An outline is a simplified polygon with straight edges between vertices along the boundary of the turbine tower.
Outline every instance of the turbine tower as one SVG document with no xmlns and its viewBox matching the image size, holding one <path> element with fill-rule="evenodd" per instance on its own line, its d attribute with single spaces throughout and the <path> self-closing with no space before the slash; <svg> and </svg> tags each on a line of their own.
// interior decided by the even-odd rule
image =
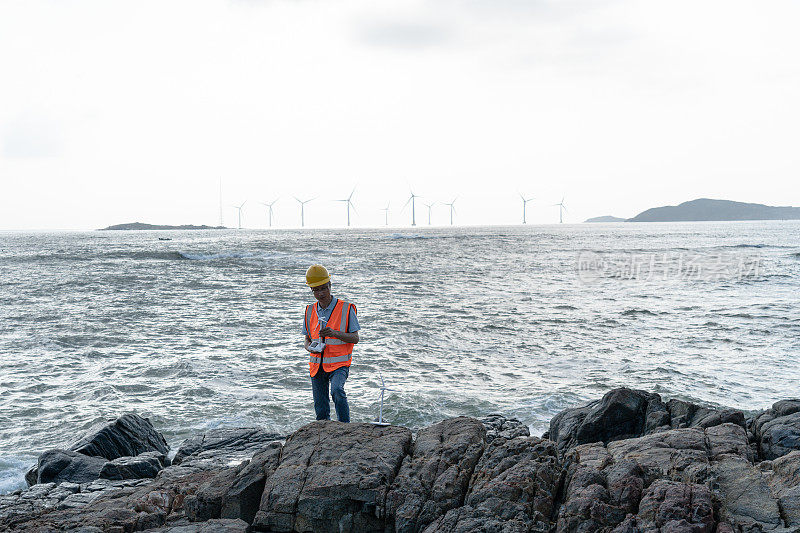
<svg viewBox="0 0 800 533">
<path fill-rule="evenodd" d="M 349 228 L 350 224 L 350 207 L 352 206 L 355 213 L 355 208 L 351 200 L 355 190 L 355 186 L 350 194 L 346 199 L 336 200 L 335 201 L 341 202 L 345 202 L 347 207 L 347 225 Z"/>
<path fill-rule="evenodd" d="M 303 201 L 296 197 L 294 198 L 300 203 L 301 207 L 301 227 L 304 227 L 304 205 L 309 202 L 313 200 L 314 198 Z"/>
<path fill-rule="evenodd" d="M 373 424 L 381 426 L 387 426 L 391 424 L 383 420 L 382 416 L 382 412 L 384 399 L 384 395 L 385 391 L 390 391 L 394 392 L 396 390 L 386 387 L 384 380 L 382 376 L 382 372 L 380 372 L 381 385 L 380 390 L 380 401 L 379 416 L 378 420 L 373 422 Z"/>
<path fill-rule="evenodd" d="M 452 202 L 448 203 L 444 203 L 444 205 L 446 205 L 450 206 L 450 221 L 451 227 L 453 224 L 453 214 L 455 210 L 454 208 L 454 204 L 457 198 L 458 197 L 454 198 Z"/>
<path fill-rule="evenodd" d="M 268 208 L 269 227 L 271 228 L 272 226 L 273 210 L 273 206 L 278 200 L 278 198 L 277 198 L 270 203 L 259 202 Z"/>
<path fill-rule="evenodd" d="M 410 202 L 412 206 L 412 226 L 416 226 L 415 219 L 415 198 L 416 198 L 420 196 L 414 194 L 412 189 L 411 194 L 411 195 L 407 202 L 404 205 L 403 210 Z"/>
<path fill-rule="evenodd" d="M 559 223 L 563 223 L 563 211 L 566 211 L 566 208 L 564 204 L 564 198 L 562 195 L 562 201 L 556 204 L 551 204 L 554 206 L 559 206 Z"/>
<path fill-rule="evenodd" d="M 531 197 L 526 199 L 521 193 L 519 194 L 523 202 L 523 224 L 526 224 L 526 209 L 527 203 L 533 200 L 535 198 Z"/>
<path fill-rule="evenodd" d="M 245 204 L 247 200 L 240 205 L 238 206 L 231 206 L 234 208 L 238 210 L 238 229 L 242 229 L 241 223 L 242 213 L 242 209 Z"/>
<path fill-rule="evenodd" d="M 425 203 L 424 205 L 428 208 L 428 224 L 430 227 L 431 223 L 431 214 L 432 206 L 435 205 L 435 202 L 434 202 L 430 204 Z"/>
<path fill-rule="evenodd" d="M 388 226 L 388 217 L 389 203 L 386 204 L 388 205 L 384 208 L 380 210 L 383 210 L 385 213 L 385 226 Z"/>
</svg>

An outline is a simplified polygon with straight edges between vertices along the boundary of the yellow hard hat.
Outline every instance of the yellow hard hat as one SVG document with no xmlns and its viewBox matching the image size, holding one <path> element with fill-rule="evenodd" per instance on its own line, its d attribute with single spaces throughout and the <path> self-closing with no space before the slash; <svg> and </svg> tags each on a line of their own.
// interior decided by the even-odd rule
<svg viewBox="0 0 800 533">
<path fill-rule="evenodd" d="M 316 264 L 309 267 L 306 273 L 306 284 L 310 287 L 316 287 L 324 284 L 330 282 L 330 277 L 327 270 L 323 265 Z"/>
</svg>

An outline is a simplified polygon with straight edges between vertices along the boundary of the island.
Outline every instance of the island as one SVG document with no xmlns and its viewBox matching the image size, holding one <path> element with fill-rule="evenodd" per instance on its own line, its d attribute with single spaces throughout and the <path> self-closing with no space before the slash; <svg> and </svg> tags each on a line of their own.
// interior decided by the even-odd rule
<svg viewBox="0 0 800 533">
<path fill-rule="evenodd" d="M 665 206 L 648 209 L 627 220 L 629 222 L 666 222 L 689 221 L 734 221 L 757 220 L 800 220 L 800 207 L 794 207 L 784 206 L 778 207 L 761 204 L 701 198 L 683 203 L 676 206 Z"/>
<path fill-rule="evenodd" d="M 124 230 L 125 231 L 136 230 L 209 230 L 230 229 L 223 226 L 191 225 L 156 225 L 137 222 L 128 223 L 109 226 L 98 231 Z"/>
<path fill-rule="evenodd" d="M 628 219 L 607 215 L 603 216 L 593 217 L 588 219 L 583 222 L 587 223 L 592 223 L 615 222 L 624 222 Z"/>
</svg>

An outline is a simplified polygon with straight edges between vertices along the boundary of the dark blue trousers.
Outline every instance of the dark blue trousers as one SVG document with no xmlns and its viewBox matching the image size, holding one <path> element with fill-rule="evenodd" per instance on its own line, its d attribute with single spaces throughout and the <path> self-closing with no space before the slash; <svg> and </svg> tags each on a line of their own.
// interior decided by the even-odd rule
<svg viewBox="0 0 800 533">
<path fill-rule="evenodd" d="M 340 422 L 350 422 L 349 407 L 346 394 L 344 390 L 344 385 L 346 380 L 349 375 L 349 367 L 341 367 L 327 374 L 320 367 L 315 376 L 311 377 L 314 404 L 317 420 L 330 420 L 330 404 L 328 395 L 332 396 L 334 403 L 337 417 Z"/>
</svg>

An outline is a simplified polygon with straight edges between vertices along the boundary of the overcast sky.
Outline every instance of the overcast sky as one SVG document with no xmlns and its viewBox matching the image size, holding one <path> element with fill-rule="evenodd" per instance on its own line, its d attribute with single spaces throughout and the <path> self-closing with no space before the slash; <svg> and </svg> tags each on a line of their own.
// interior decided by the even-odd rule
<svg viewBox="0 0 800 533">
<path fill-rule="evenodd" d="M 344 204 L 330 201 L 348 196 L 355 186 L 353 225 L 381 226 L 388 202 L 390 225 L 409 225 L 410 210 L 400 211 L 411 190 L 424 197 L 417 205 L 417 224 L 427 224 L 426 202 L 456 201 L 456 224 L 512 224 L 521 222 L 521 193 L 536 198 L 528 207 L 529 223 L 557 223 L 557 202 L 565 196 L 565 223 L 605 214 L 628 217 L 650 207 L 706 197 L 800 206 L 800 31 L 800 4 L 796 0 L 643 2 L 632 0 L 454 0 L 76 1 L 0 0 L 0 229 L 90 229 L 123 222 L 218 224 L 221 178 L 225 225 L 236 225 L 235 205 L 245 201 L 243 224 L 254 229 L 268 225 L 263 203 L 277 198 L 275 224 L 284 227 L 299 226 L 299 206 L 292 196 L 317 199 L 306 205 L 307 227 L 344 226 Z M 433 205 L 432 224 L 449 224 L 448 207 Z"/>
</svg>

